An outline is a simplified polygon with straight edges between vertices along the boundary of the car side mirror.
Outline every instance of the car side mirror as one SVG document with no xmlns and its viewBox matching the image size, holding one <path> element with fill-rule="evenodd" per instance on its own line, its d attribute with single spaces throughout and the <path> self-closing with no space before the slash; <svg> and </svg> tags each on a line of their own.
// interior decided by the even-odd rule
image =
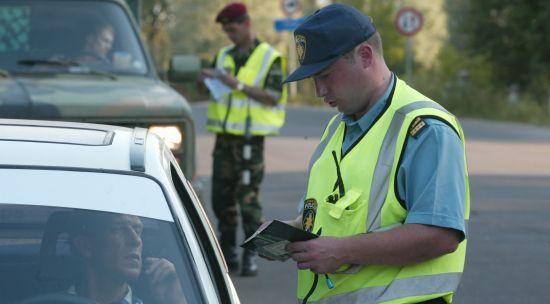
<svg viewBox="0 0 550 304">
<path fill-rule="evenodd" d="M 168 73 L 168 80 L 171 82 L 188 82 L 196 80 L 201 68 L 201 61 L 197 56 L 193 55 L 189 55 L 175 55 L 171 58 Z"/>
</svg>

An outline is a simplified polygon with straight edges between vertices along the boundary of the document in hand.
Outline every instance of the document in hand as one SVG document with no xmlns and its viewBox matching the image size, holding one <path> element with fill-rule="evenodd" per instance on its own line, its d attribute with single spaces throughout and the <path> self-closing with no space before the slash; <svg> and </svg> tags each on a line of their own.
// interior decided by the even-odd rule
<svg viewBox="0 0 550 304">
<path fill-rule="evenodd" d="M 214 78 L 208 78 L 204 80 L 204 84 L 206 85 L 214 99 L 218 100 L 226 94 L 230 93 L 232 91 L 231 88 L 226 85 L 218 79 Z"/>
<path fill-rule="evenodd" d="M 262 256 L 275 260 L 284 261 L 290 257 L 290 253 L 285 249 L 286 245 L 292 242 L 310 240 L 315 238 L 318 236 L 277 220 L 273 220 L 266 226 L 260 230 L 257 231 L 240 246 L 246 249 L 257 251 Z"/>
</svg>

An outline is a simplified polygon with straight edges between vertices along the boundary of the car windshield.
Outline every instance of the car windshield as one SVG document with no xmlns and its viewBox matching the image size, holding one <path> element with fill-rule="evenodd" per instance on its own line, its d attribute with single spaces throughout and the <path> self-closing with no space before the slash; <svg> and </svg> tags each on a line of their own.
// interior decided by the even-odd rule
<svg viewBox="0 0 550 304">
<path fill-rule="evenodd" d="M 204 299 L 190 252 L 171 215 L 170 209 L 162 189 L 154 180 L 141 176 L 92 172 L 82 172 L 55 170 L 1 169 L 0 188 L 3 194 L 0 198 L 0 303 L 87 303 L 82 298 L 102 303 L 142 303 L 202 303 Z"/>
<path fill-rule="evenodd" d="M 129 17 L 119 4 L 99 1 L 46 1 L 19 0 L 0 2 L 0 69 L 9 73 L 80 73 L 147 74 L 147 65 L 137 35 L 131 25 Z"/>
</svg>

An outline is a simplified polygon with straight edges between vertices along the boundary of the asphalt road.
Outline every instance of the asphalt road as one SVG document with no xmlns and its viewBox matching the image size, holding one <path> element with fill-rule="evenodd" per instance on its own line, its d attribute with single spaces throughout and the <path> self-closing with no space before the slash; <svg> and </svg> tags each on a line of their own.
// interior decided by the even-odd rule
<svg viewBox="0 0 550 304">
<path fill-rule="evenodd" d="M 467 152 L 471 189 L 471 213 L 467 262 L 463 279 L 455 298 L 455 303 L 481 304 L 496 303 L 503 304 L 550 303 L 550 206 L 550 129 L 522 124 L 461 119 L 467 139 Z M 266 153 L 267 171 L 262 188 L 262 199 L 265 217 L 269 219 L 287 219 L 296 216 L 296 206 L 305 186 L 306 174 L 306 164 L 321 134 L 323 127 L 335 111 L 325 108 L 289 107 L 287 117 L 287 124 L 283 127 L 280 137 L 267 139 Z M 260 275 L 254 278 L 241 278 L 236 273 L 232 276 L 243 303 L 295 303 L 296 269 L 292 262 L 276 262 L 260 261 Z M 205 104 L 196 104 L 194 109 L 199 137 L 199 173 L 205 183 L 205 204 L 210 211 L 209 182 L 213 136 L 204 131 Z M 217 223 L 212 215 L 212 222 Z"/>
</svg>

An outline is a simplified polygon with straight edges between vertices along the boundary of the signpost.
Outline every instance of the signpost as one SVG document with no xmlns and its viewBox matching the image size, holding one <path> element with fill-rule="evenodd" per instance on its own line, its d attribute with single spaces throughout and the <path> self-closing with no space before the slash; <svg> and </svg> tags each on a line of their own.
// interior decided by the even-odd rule
<svg viewBox="0 0 550 304">
<path fill-rule="evenodd" d="M 413 8 L 406 7 L 399 10 L 394 21 L 394 23 L 399 33 L 407 37 L 406 42 L 406 77 L 408 82 L 410 83 L 412 79 L 412 72 L 413 52 L 412 41 L 411 37 L 420 31 L 422 27 L 423 23 L 423 18 L 421 13 Z"/>
<path fill-rule="evenodd" d="M 277 32 L 288 31 L 294 31 L 304 20 L 304 18 L 284 18 L 282 19 L 275 19 L 274 23 L 274 27 Z"/>
<path fill-rule="evenodd" d="M 282 9 L 286 16 L 290 18 L 300 11 L 301 8 L 298 0 L 281 0 L 281 5 Z"/>
<path fill-rule="evenodd" d="M 287 18 L 279 19 L 274 20 L 274 29 L 278 32 L 286 32 L 288 33 L 293 31 L 303 22 L 304 18 L 297 18 L 293 17 L 300 14 L 301 8 L 299 0 L 281 0 L 281 8 L 283 12 Z M 293 36 L 290 33 L 289 38 L 288 61 L 288 70 L 291 71 L 295 70 L 296 67 L 295 48 Z M 290 96 L 295 96 L 297 91 L 296 83 L 292 81 L 289 85 Z"/>
</svg>

